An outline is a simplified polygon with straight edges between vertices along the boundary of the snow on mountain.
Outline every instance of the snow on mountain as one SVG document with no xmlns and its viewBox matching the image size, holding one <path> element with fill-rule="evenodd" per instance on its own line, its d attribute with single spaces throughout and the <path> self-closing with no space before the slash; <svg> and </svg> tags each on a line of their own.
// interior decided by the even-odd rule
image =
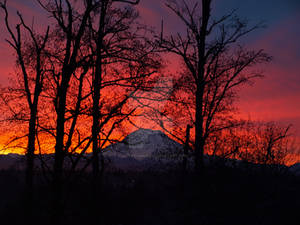
<svg viewBox="0 0 300 225">
<path fill-rule="evenodd" d="M 130 134 L 120 142 L 111 145 L 107 147 L 104 151 L 104 155 L 109 156 L 128 157 L 132 157 L 136 159 L 155 158 L 175 157 L 182 152 L 182 145 L 171 139 L 165 134 L 161 131 L 157 130 L 144 129 L 140 129 Z"/>
</svg>

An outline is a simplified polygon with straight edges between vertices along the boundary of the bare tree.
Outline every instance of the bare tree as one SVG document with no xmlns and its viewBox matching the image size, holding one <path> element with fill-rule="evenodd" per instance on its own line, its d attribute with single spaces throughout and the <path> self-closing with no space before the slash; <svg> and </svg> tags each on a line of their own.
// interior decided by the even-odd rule
<svg viewBox="0 0 300 225">
<path fill-rule="evenodd" d="M 260 122 L 248 120 L 246 121 L 242 121 L 239 126 L 217 132 L 210 136 L 208 147 L 209 149 L 208 154 L 214 156 L 218 156 L 225 159 L 231 158 L 237 160 L 242 160 L 250 163 L 273 166 L 279 168 L 287 163 L 288 154 L 293 146 L 293 140 L 291 132 L 291 125 L 287 126 L 273 122 Z"/>
<path fill-rule="evenodd" d="M 5 25 L 10 37 L 7 41 L 15 52 L 17 57 L 17 66 L 21 69 L 22 83 L 21 90 L 24 92 L 29 110 L 29 118 L 26 122 L 28 125 L 27 144 L 26 153 L 26 182 L 28 198 L 28 209 L 32 209 L 33 187 L 34 165 L 35 147 L 37 126 L 38 110 L 40 97 L 43 87 L 45 74 L 47 70 L 45 54 L 45 48 L 46 50 L 49 34 L 49 26 L 43 35 L 35 31 L 34 28 L 29 26 L 25 23 L 21 13 L 17 12 L 19 18 L 19 22 L 16 26 L 16 30 L 12 29 L 9 22 L 9 14 L 7 8 L 6 1 L 3 2 L 0 2 L 0 5 L 5 14 Z M 28 33 L 29 38 L 25 37 Z"/>
<path fill-rule="evenodd" d="M 65 136 L 66 114 L 67 97 L 70 86 L 70 81 L 76 71 L 84 64 L 86 60 L 80 56 L 82 50 L 82 41 L 86 28 L 89 16 L 96 6 L 93 0 L 85 0 L 82 4 L 82 10 L 77 10 L 69 0 L 53 0 L 46 3 L 39 1 L 39 3 L 49 14 L 56 21 L 57 31 L 57 36 L 61 35 L 63 37 L 63 41 L 56 44 L 61 44 L 61 46 L 55 46 L 60 50 L 61 58 L 56 60 L 60 63 L 57 64 L 58 68 L 53 69 L 53 71 L 56 82 L 55 99 L 56 122 L 55 135 L 55 150 L 54 173 L 53 183 L 54 191 L 54 202 L 56 210 L 56 219 L 60 219 L 63 210 L 62 201 L 63 168 L 64 160 L 66 154 L 64 142 Z"/>
<path fill-rule="evenodd" d="M 99 159 L 103 163 L 102 150 L 113 138 L 116 128 L 121 127 L 125 120 L 134 114 L 136 106 L 128 106 L 128 101 L 136 95 L 140 89 L 148 90 L 153 83 L 151 77 L 159 70 L 161 63 L 159 56 L 155 53 L 155 49 L 144 35 L 147 29 L 136 22 L 138 15 L 132 7 L 113 7 L 114 2 L 137 4 L 139 1 L 86 1 L 78 8 L 70 1 L 53 1 L 46 4 L 40 1 L 41 6 L 54 18 L 56 26 L 51 34 L 53 38 L 51 43 L 53 47 L 48 53 L 48 59 L 51 66 L 47 80 L 48 89 L 44 93 L 54 104 L 54 126 L 46 123 L 39 123 L 40 130 L 49 134 L 54 138 L 55 146 L 54 177 L 53 182 L 55 193 L 55 204 L 59 215 L 62 212 L 62 205 L 62 194 L 64 162 L 66 155 L 71 161 L 70 175 L 92 145 L 92 160 L 88 159 L 86 165 L 81 169 L 84 170 L 92 163 L 93 175 L 95 184 L 100 171 Z M 95 193 L 100 190 L 94 185 Z M 92 132 L 87 132 L 90 127 Z"/>
<path fill-rule="evenodd" d="M 277 123 L 273 122 L 254 122 L 251 126 L 251 130 L 247 132 L 244 142 L 246 142 L 242 146 L 241 144 L 242 150 L 241 148 L 240 158 L 249 162 L 262 164 L 267 165 L 282 165 L 286 164 L 287 155 L 292 143 L 291 140 L 291 135 L 290 131 L 291 125 L 287 126 L 282 126 Z M 248 144 L 247 145 L 247 140 L 252 143 Z"/>
<path fill-rule="evenodd" d="M 98 175 L 99 171 L 99 163 L 98 154 L 101 153 L 101 147 L 104 143 L 100 141 L 101 129 L 103 129 L 105 124 L 117 115 L 123 120 L 124 116 L 127 117 L 135 110 L 129 110 L 126 114 L 120 112 L 127 102 L 136 95 L 137 91 L 141 89 L 145 89 L 149 87 L 149 81 L 147 84 L 147 79 L 159 69 L 160 63 L 157 55 L 155 55 L 155 48 L 147 42 L 145 35 L 146 28 L 137 26 L 136 20 L 138 16 L 137 12 L 129 7 L 123 9 L 113 7 L 114 3 L 121 2 L 133 5 L 140 1 L 116 1 L 106 0 L 100 2 L 98 15 L 94 15 L 94 18 L 98 16 L 99 20 L 97 24 L 98 28 L 96 29 L 93 27 L 92 20 L 90 20 L 91 40 L 95 40 L 91 45 L 91 50 L 95 56 L 95 64 L 92 81 L 93 105 L 92 115 L 93 117 L 92 136 L 93 146 L 93 169 L 95 179 Z M 127 88 L 127 92 L 123 92 L 124 97 L 119 99 L 115 99 L 115 103 L 109 103 L 113 107 L 106 113 L 109 116 L 103 115 L 103 101 L 105 98 L 101 97 L 101 93 L 105 93 L 106 87 L 119 89 L 123 87 Z"/>
<path fill-rule="evenodd" d="M 166 5 L 184 24 L 187 31 L 186 34 L 180 34 L 164 37 L 163 30 L 159 38 L 160 45 L 163 50 L 179 56 L 182 60 L 185 69 L 182 72 L 180 79 L 181 86 L 175 94 L 189 97 L 184 97 L 185 101 L 181 106 L 186 107 L 195 125 L 195 167 L 198 172 L 203 165 L 203 157 L 204 151 L 209 135 L 220 130 L 232 125 L 229 119 L 233 101 L 237 93 L 237 88 L 262 75 L 260 73 L 250 72 L 248 69 L 260 63 L 267 62 L 271 59 L 263 50 L 256 51 L 247 49 L 238 44 L 239 39 L 251 32 L 260 27 L 260 25 L 256 25 L 248 28 L 247 23 L 234 16 L 233 12 L 226 15 L 216 20 L 212 18 L 211 0 L 203 0 L 192 5 L 184 0 L 179 1 L 169 1 Z"/>
</svg>

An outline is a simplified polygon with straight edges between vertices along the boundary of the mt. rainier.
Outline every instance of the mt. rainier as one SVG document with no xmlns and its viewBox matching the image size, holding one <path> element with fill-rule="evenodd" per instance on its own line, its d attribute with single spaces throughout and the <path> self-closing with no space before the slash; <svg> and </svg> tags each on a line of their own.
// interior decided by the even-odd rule
<svg viewBox="0 0 300 225">
<path fill-rule="evenodd" d="M 171 139 L 165 134 L 161 131 L 157 130 L 145 129 L 140 129 L 130 134 L 120 142 L 111 145 L 107 147 L 104 151 L 104 155 L 109 156 L 127 157 L 131 157 L 140 160 L 147 158 L 153 158 L 166 156 L 179 155 L 182 151 L 182 145 L 175 141 Z"/>
</svg>

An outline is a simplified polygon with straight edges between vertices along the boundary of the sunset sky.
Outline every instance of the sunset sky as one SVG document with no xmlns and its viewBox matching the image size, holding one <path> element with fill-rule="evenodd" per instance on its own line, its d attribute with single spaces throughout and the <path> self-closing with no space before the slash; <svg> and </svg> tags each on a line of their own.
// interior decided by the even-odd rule
<svg viewBox="0 0 300 225">
<path fill-rule="evenodd" d="M 215 0 L 213 6 L 213 17 L 217 18 L 234 9 L 241 18 L 247 18 L 250 24 L 254 24 L 264 20 L 266 28 L 257 30 L 251 34 L 243 41 L 247 47 L 258 49 L 262 48 L 274 58 L 272 62 L 264 68 L 265 78 L 257 81 L 253 86 L 242 89 L 239 102 L 237 104 L 243 117 L 249 117 L 253 119 L 272 121 L 277 121 L 287 124 L 293 124 L 293 128 L 296 136 L 300 137 L 300 23 L 300 0 Z M 166 32 L 180 32 L 184 30 L 183 25 L 164 5 L 164 0 L 142 0 L 138 8 L 140 12 L 142 20 L 146 23 L 155 27 L 159 31 L 161 20 L 164 20 L 165 28 Z M 39 29 L 46 29 L 41 25 L 46 24 L 47 18 L 41 8 L 36 4 L 34 0 L 8 0 L 7 4 L 13 14 L 18 9 L 30 24 L 34 15 L 34 26 Z M 3 23 L 3 14 L 1 11 L 0 34 L 0 82 L 1 86 L 5 86 L 8 82 L 9 74 L 14 72 L 14 57 L 11 50 L 5 40 L 8 36 Z"/>
<path fill-rule="evenodd" d="M 263 49 L 273 57 L 273 61 L 263 69 L 265 78 L 257 81 L 253 86 L 242 89 L 240 100 L 237 104 L 243 116 L 261 120 L 272 120 L 294 125 L 294 132 L 300 137 L 300 23 L 300 0 L 242 0 L 215 0 L 212 15 L 217 18 L 234 9 L 241 18 L 246 18 L 251 25 L 262 21 L 266 24 L 266 28 L 257 30 L 249 35 L 243 41 L 247 47 L 258 49 Z M 144 21 L 159 28 L 162 18 L 167 29 L 173 32 L 182 31 L 182 23 L 164 5 L 163 1 L 159 0 L 142 0 L 139 8 Z"/>
</svg>

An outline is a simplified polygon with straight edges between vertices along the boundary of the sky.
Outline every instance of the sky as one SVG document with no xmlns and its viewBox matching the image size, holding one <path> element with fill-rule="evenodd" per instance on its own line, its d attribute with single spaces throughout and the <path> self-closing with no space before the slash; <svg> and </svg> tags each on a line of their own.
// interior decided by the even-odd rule
<svg viewBox="0 0 300 225">
<path fill-rule="evenodd" d="M 267 53 L 273 57 L 272 62 L 262 69 L 264 75 L 263 79 L 258 80 L 251 86 L 243 88 L 240 93 L 240 97 L 237 103 L 241 114 L 244 118 L 248 118 L 265 121 L 276 121 L 286 125 L 293 124 L 293 133 L 300 138 L 300 23 L 300 0 L 294 0 L 216 0 L 213 1 L 212 14 L 213 18 L 218 18 L 234 9 L 237 15 L 241 18 L 247 19 L 250 25 L 262 22 L 266 25 L 264 29 L 259 29 L 252 33 L 242 40 L 246 47 L 254 49 L 264 49 Z M 169 11 L 164 5 L 164 1 L 158 0 L 141 0 L 140 10 L 142 18 L 145 22 L 159 28 L 163 19 L 165 28 L 169 32 L 182 32 L 184 27 L 180 20 Z"/>
<path fill-rule="evenodd" d="M 259 80 L 253 85 L 242 89 L 237 104 L 243 117 L 257 120 L 276 121 L 286 124 L 293 124 L 293 131 L 297 137 L 300 137 L 300 26 L 298 21 L 300 21 L 300 0 L 213 0 L 212 17 L 217 18 L 235 9 L 238 16 L 242 18 L 246 18 L 251 25 L 262 21 L 266 24 L 266 28 L 257 30 L 248 36 L 243 41 L 247 47 L 255 49 L 263 49 L 273 57 L 273 61 L 263 68 L 265 77 Z M 159 31 L 161 21 L 164 20 L 165 32 L 182 32 L 184 27 L 180 20 L 169 11 L 164 4 L 165 0 L 141 0 L 141 4 L 136 7 L 140 10 L 141 19 L 146 23 L 154 27 Z M 39 29 L 43 29 L 47 19 L 41 8 L 36 4 L 34 0 L 8 0 L 7 3 L 10 8 L 10 12 L 15 13 L 17 9 L 23 14 L 26 21 L 33 22 L 34 26 Z M 0 85 L 5 86 L 8 82 L 9 74 L 14 72 L 14 57 L 11 50 L 5 40 L 8 36 L 3 21 L 3 14 L 1 11 L 0 30 Z M 187 0 L 188 2 L 197 0 Z"/>
</svg>

